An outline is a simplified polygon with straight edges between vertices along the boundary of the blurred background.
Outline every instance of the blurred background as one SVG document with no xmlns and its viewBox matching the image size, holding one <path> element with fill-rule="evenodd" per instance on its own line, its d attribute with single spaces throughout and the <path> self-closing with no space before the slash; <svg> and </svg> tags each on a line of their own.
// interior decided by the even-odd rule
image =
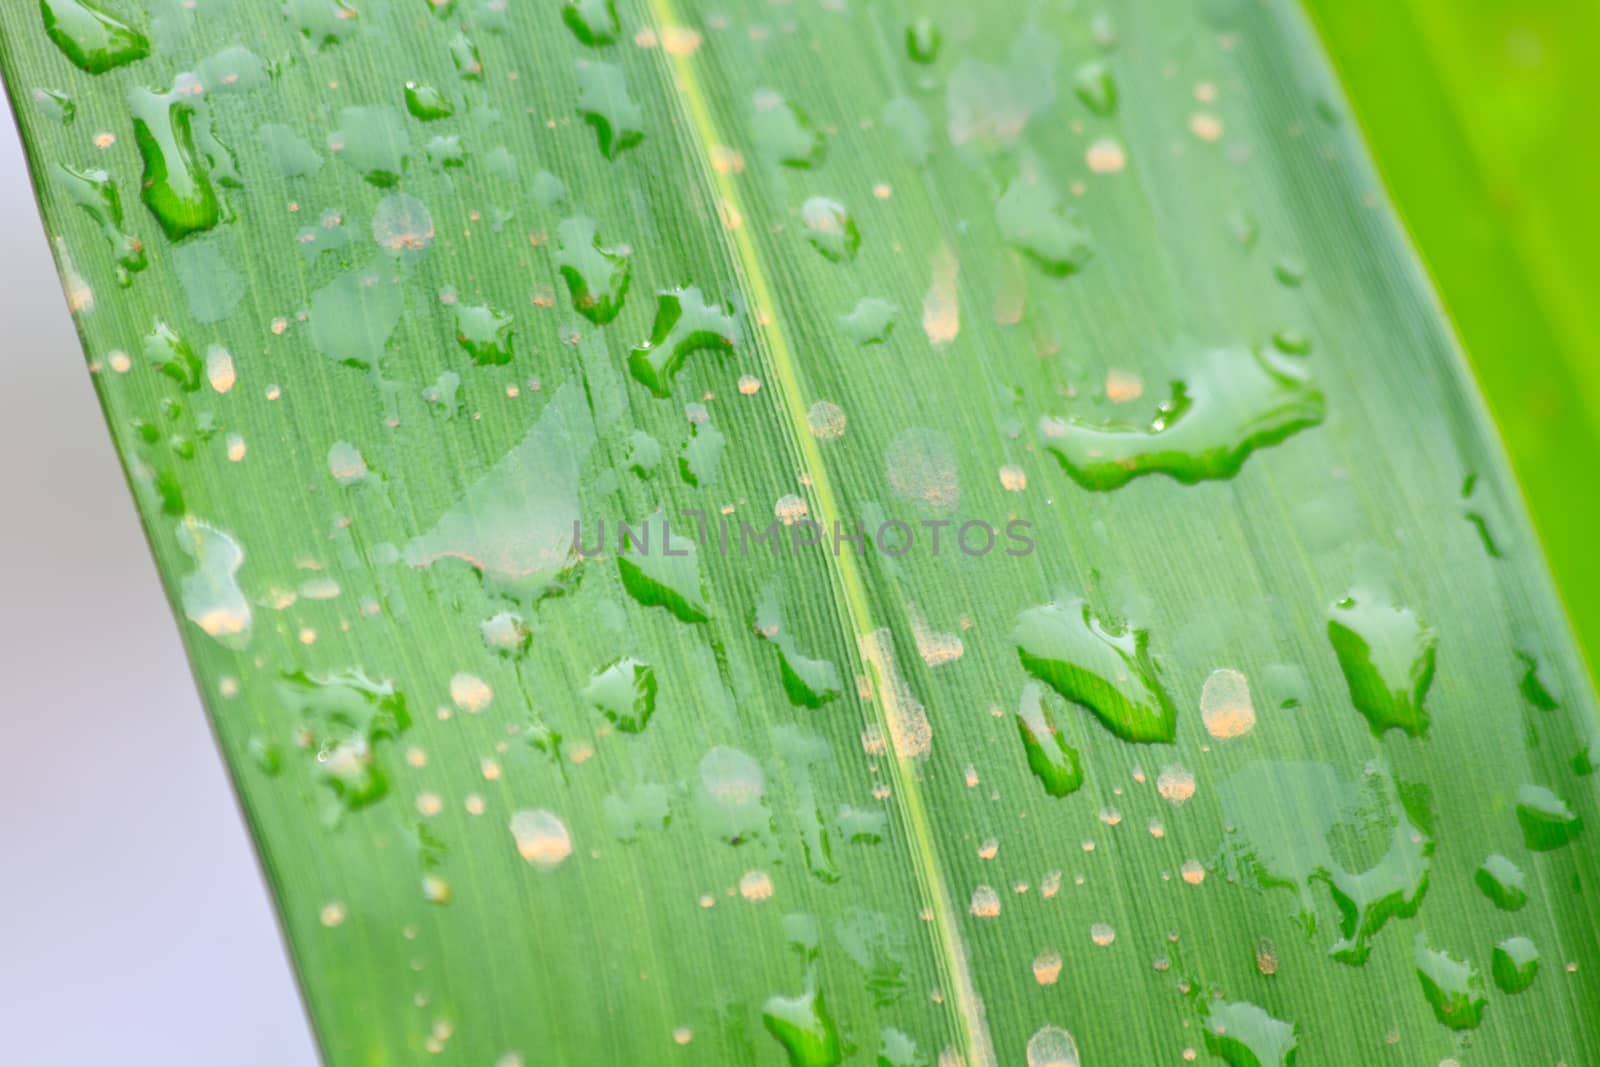
<svg viewBox="0 0 1600 1067">
<path fill-rule="evenodd" d="M 0 887 L 0 999 L 11 1011 L 4 1061 L 34 1067 L 102 1062 L 292 1067 L 317 1061 L 267 899 L 106 432 L 56 279 L 11 123 L 0 121 L 0 230 L 9 240 L 0 262 L 0 297 L 12 406 L 0 424 L 0 449 L 14 473 L 0 539 L 0 645 L 13 698 L 0 751 L 0 802 L 8 812 Z M 1600 554 L 1590 550 L 1600 519 L 1593 469 L 1600 457 L 1599 215 L 1592 192 L 1600 166 L 1600 7 L 1591 0 L 1306 0 L 1395 201 L 1457 327 L 1509 451 L 1591 665 L 1600 660 Z"/>
<path fill-rule="evenodd" d="M 0 844 L 0 997 L 9 1019 L 0 1062 L 25 1067 L 82 1067 L 87 1064 L 161 1064 L 173 1067 L 300 1067 L 318 1062 L 247 834 L 229 788 L 99 408 L 49 254 L 13 124 L 0 118 L 0 311 L 10 406 L 0 421 L 0 453 L 11 472 L 0 533 L 0 653 L 9 692 L 0 744 L 0 809 L 8 813 Z"/>
</svg>

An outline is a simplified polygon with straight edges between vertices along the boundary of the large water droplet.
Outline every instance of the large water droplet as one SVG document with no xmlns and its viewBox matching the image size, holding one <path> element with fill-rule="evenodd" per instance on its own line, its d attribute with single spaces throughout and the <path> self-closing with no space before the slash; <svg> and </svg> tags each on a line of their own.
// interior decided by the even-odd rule
<svg viewBox="0 0 1600 1067">
<path fill-rule="evenodd" d="M 1123 739 L 1136 742 L 1170 742 L 1175 738 L 1177 709 L 1162 686 L 1148 647 L 1148 634 L 1143 630 L 1109 624 L 1096 617 L 1085 600 L 1075 599 L 1065 604 L 1052 604 L 1026 610 L 1019 617 L 1012 635 L 1024 668 L 1066 698 L 1090 710 L 1105 727 Z"/>
<path fill-rule="evenodd" d="M 847 262 L 854 259 L 860 245 L 860 233 L 844 205 L 828 197 L 814 196 L 805 201 L 801 207 L 800 216 L 807 240 L 826 258 L 834 262 Z"/>
<path fill-rule="evenodd" d="M 547 870 L 555 869 L 572 854 L 573 846 L 568 828 L 560 818 L 550 811 L 539 809 L 523 809 L 512 814 L 509 824 L 519 854 L 528 864 Z"/>
<path fill-rule="evenodd" d="M 181 579 L 179 596 L 186 617 L 224 647 L 237 650 L 249 644 L 252 621 L 252 610 L 237 581 L 237 574 L 244 561 L 244 550 L 230 534 L 191 516 L 178 523 L 176 530 L 178 546 L 196 564 L 196 569 Z"/>
<path fill-rule="evenodd" d="M 1301 919 L 1309 923 L 1313 914 L 1312 885 L 1325 883 L 1339 911 L 1341 939 L 1329 948 L 1330 957 L 1357 966 L 1369 956 L 1371 939 L 1393 918 L 1415 915 L 1427 890 L 1432 841 L 1412 823 L 1389 776 L 1373 767 L 1358 783 L 1342 783 L 1331 766 L 1317 762 L 1258 762 L 1231 776 L 1217 790 L 1233 835 L 1226 852 L 1239 880 L 1265 887 L 1290 887 L 1298 893 Z"/>
<path fill-rule="evenodd" d="M 654 712 L 657 686 L 654 670 L 649 664 L 628 656 L 593 674 L 582 692 L 584 700 L 603 714 L 622 732 L 637 733 L 644 729 Z"/>
<path fill-rule="evenodd" d="M 54 170 L 59 184 L 71 199 L 94 220 L 111 246 L 118 265 L 118 281 L 122 286 L 129 283 L 131 274 L 145 269 L 147 262 L 142 241 L 122 231 L 123 213 L 117 187 L 108 172 L 98 169 L 79 170 L 59 164 Z"/>
<path fill-rule="evenodd" d="M 411 81 L 405 84 L 405 99 L 408 111 L 416 118 L 422 121 L 432 121 L 448 117 L 454 113 L 454 107 L 439 89 L 428 84 Z"/>
<path fill-rule="evenodd" d="M 772 996 L 763 1005 L 762 1017 L 764 1026 L 784 1047 L 791 1067 L 836 1067 L 843 1062 L 844 1055 L 836 1025 L 824 1006 L 820 991 L 810 991 L 795 997 Z"/>
<path fill-rule="evenodd" d="M 850 339 L 859 345 L 864 346 L 883 343 L 889 336 L 896 320 L 897 307 L 888 301 L 873 297 L 862 297 L 848 314 L 841 316 L 838 321 L 841 328 Z"/>
<path fill-rule="evenodd" d="M 1490 854 L 1475 872 L 1475 882 L 1481 891 L 1498 907 L 1506 911 L 1519 911 L 1527 902 L 1524 872 L 1508 858 L 1499 854 Z"/>
<path fill-rule="evenodd" d="M 1047 1025 L 1036 1031 L 1028 1041 L 1026 1052 L 1027 1067 L 1080 1067 L 1081 1063 L 1077 1044 L 1071 1033 L 1059 1027 Z"/>
<path fill-rule="evenodd" d="M 1531 986 L 1539 967 L 1540 955 L 1533 941 L 1524 936 L 1511 936 L 1497 943 L 1492 953 L 1491 972 L 1496 985 L 1504 992 L 1515 994 L 1525 990 Z"/>
<path fill-rule="evenodd" d="M 623 586 L 642 605 L 663 607 L 682 621 L 693 623 L 706 621 L 710 611 L 704 592 L 695 542 L 681 532 L 675 537 L 664 513 L 658 512 L 636 525 L 618 531 L 619 540 L 628 546 L 616 556 Z"/>
<path fill-rule="evenodd" d="M 1396 728 L 1416 738 L 1426 735 L 1429 719 L 1423 704 L 1434 674 L 1437 635 L 1410 610 L 1396 606 L 1379 593 L 1358 587 L 1331 607 L 1327 631 L 1348 686 L 1352 702 L 1368 721 L 1375 737 Z"/>
<path fill-rule="evenodd" d="M 600 151 L 607 159 L 614 160 L 624 151 L 639 144 L 644 138 L 642 111 L 628 93 L 622 68 L 609 63 L 579 59 L 576 64 L 579 93 L 577 110 L 587 123 L 595 130 Z"/>
<path fill-rule="evenodd" d="M 996 216 L 1003 238 L 1031 259 L 1050 275 L 1062 277 L 1081 271 L 1091 256 L 1089 237 L 1073 214 L 1064 210 L 1055 191 L 1047 183 L 1019 178 L 1012 181 L 996 206 Z"/>
<path fill-rule="evenodd" d="M 1420 933 L 1415 942 L 1414 961 L 1424 994 L 1431 1006 L 1438 1021 L 1453 1030 L 1474 1029 L 1480 1024 L 1487 1002 L 1481 977 L 1469 963 L 1458 960 L 1445 952 L 1428 949 Z"/>
<path fill-rule="evenodd" d="M 1582 819 L 1558 796 L 1546 787 L 1529 784 L 1519 788 L 1517 795 L 1517 817 L 1522 830 L 1525 847 L 1535 851 L 1549 851 L 1563 846 L 1575 838 L 1582 829 Z"/>
<path fill-rule="evenodd" d="M 149 39 L 135 29 L 85 0 L 41 0 L 41 13 L 46 34 L 73 64 L 90 74 L 99 74 L 150 55 Z"/>
<path fill-rule="evenodd" d="M 202 132 L 195 108 L 179 92 L 161 93 L 136 87 L 129 92 L 129 104 L 133 119 L 135 140 L 143 161 L 142 200 L 154 215 L 169 239 L 175 240 L 213 227 L 222 219 L 222 209 L 206 165 L 197 149 L 197 141 L 211 142 L 208 124 Z"/>
<path fill-rule="evenodd" d="M 1017 715 L 1019 729 L 1028 766 L 1044 786 L 1046 793 L 1053 797 L 1064 797 L 1074 792 L 1083 784 L 1084 776 L 1078 752 L 1067 743 L 1059 721 L 1045 705 L 1043 689 L 1037 684 L 1030 682 L 1024 687 Z"/>
<path fill-rule="evenodd" d="M 340 128 L 329 136 L 328 148 L 363 175 L 368 182 L 379 187 L 391 187 L 399 181 L 410 158 L 410 141 L 403 119 L 397 109 L 387 106 L 345 107 L 339 113 Z"/>
<path fill-rule="evenodd" d="M 603 246 L 599 241 L 596 221 L 584 215 L 562 221 L 557 229 L 555 261 L 568 286 L 574 309 L 593 323 L 604 324 L 613 320 L 622 308 L 631 278 L 631 261 L 625 249 Z"/>
<path fill-rule="evenodd" d="M 812 169 L 820 166 L 826 156 L 826 141 L 821 131 L 804 111 L 772 89 L 757 89 L 753 96 L 754 115 L 753 124 L 755 141 L 764 154 L 782 165 L 802 169 Z"/>
<path fill-rule="evenodd" d="M 311 342 L 324 356 L 346 365 L 364 368 L 379 362 L 389 338 L 398 324 L 404 309 L 402 292 L 397 282 L 376 270 L 371 268 L 341 274 L 313 293 L 310 311 Z"/>
<path fill-rule="evenodd" d="M 199 390 L 204 380 L 204 363 L 186 341 L 181 337 L 165 321 L 157 320 L 144 338 L 143 346 L 146 359 L 164 375 L 175 381 L 187 392 L 194 392 Z"/>
<path fill-rule="evenodd" d="M 455 309 L 455 326 L 457 342 L 469 355 L 475 365 L 482 366 L 509 364 L 513 357 L 513 315 L 485 305 L 456 304 Z"/>
<path fill-rule="evenodd" d="M 1290 1067 L 1295 1061 L 1298 1046 L 1295 1025 L 1273 1017 L 1256 1005 L 1243 1001 L 1206 1001 L 1205 1013 L 1204 1040 L 1207 1050 L 1226 1061 L 1232 1067 Z"/>
<path fill-rule="evenodd" d="M 562 7 L 562 19 L 577 39 L 584 44 L 594 47 L 614 43 L 620 33 L 620 25 L 613 0 L 565 0 Z"/>
<path fill-rule="evenodd" d="M 1046 448 L 1055 455 L 1069 475 L 1086 489 L 1112 490 L 1143 474 L 1160 472 L 1186 484 L 1235 476 L 1252 451 L 1279 443 L 1300 430 L 1319 424 L 1324 414 L 1324 396 L 1295 368 L 1285 366 L 1274 355 L 1235 348 L 1220 348 L 1204 352 L 1186 381 L 1175 383 L 1172 398 L 1161 405 L 1147 426 L 1094 425 L 1083 419 L 1047 419 L 1041 424 Z"/>
<path fill-rule="evenodd" d="M 698 287 L 691 287 L 658 291 L 658 304 L 650 339 L 635 346 L 630 353 L 629 366 L 634 377 L 659 397 L 669 396 L 673 379 L 689 354 L 702 350 L 730 352 L 736 342 L 737 328 L 731 312 L 720 305 L 707 304 Z"/>
</svg>

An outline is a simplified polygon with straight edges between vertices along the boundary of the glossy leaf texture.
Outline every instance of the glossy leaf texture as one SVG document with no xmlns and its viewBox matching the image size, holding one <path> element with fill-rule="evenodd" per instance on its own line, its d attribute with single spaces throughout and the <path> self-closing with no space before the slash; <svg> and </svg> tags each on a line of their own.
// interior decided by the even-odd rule
<svg viewBox="0 0 1600 1067">
<path fill-rule="evenodd" d="M 1282 3 L 1047 5 L 576 3 L 46 0 L 46 18 L 9 17 L 0 55 L 89 365 L 273 890 L 322 1048 L 331 1064 L 970 1064 L 1590 1062 L 1600 1056 L 1596 708 L 1506 465 L 1438 307 L 1391 215 L 1298 7 Z"/>
</svg>

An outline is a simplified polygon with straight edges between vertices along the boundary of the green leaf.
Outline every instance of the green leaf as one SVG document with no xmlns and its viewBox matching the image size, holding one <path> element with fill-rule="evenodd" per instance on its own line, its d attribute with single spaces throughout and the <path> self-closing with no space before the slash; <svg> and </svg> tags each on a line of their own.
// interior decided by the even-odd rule
<svg viewBox="0 0 1600 1067">
<path fill-rule="evenodd" d="M 30 16 L 0 38 L 0 58 L 95 383 L 261 855 L 325 1057 L 333 1064 L 459 1063 L 1122 1064 L 1209 1056 L 1235 1065 L 1407 1061 L 1590 1062 L 1600 1057 L 1596 812 L 1600 732 L 1595 703 L 1507 467 L 1446 323 L 1393 218 L 1298 9 L 1278 2 L 974 10 L 954 3 L 800 7 L 416 2 L 108 3 L 95 27 L 151 46 L 95 74 Z"/>
</svg>

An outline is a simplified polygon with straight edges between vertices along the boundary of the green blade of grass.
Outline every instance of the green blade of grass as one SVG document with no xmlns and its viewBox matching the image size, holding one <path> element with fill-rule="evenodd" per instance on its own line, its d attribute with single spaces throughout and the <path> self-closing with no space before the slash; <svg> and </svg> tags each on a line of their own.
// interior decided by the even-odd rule
<svg viewBox="0 0 1600 1067">
<path fill-rule="evenodd" d="M 1230 1062 L 1584 1062 L 1600 1053 L 1593 968 L 1596 707 L 1514 487 L 1441 313 L 1390 214 L 1297 7 L 1212 2 L 1181 14 L 1150 4 L 976 12 L 957 4 L 510 7 L 490 2 L 85 7 L 54 0 L 56 17 L 6 27 L 0 57 L 93 376 L 265 867 L 325 1057 L 332 1063 L 1151 1063 L 1206 1055 Z M 652 546 L 618 549 L 618 521 Z"/>
</svg>

